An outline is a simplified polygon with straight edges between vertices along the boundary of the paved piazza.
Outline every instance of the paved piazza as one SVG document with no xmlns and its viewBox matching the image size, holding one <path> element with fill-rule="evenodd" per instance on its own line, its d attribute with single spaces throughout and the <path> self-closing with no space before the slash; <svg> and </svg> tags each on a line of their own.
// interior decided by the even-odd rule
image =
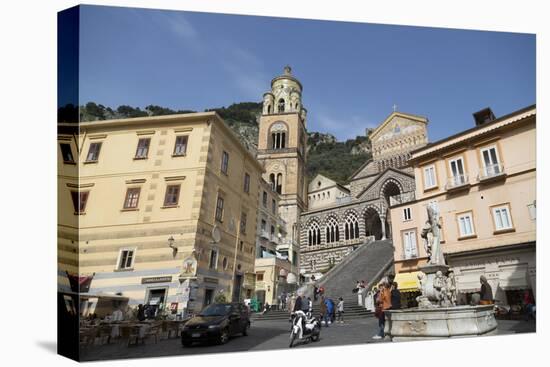
<svg viewBox="0 0 550 367">
<path fill-rule="evenodd" d="M 219 353 L 284 349 L 288 350 L 290 324 L 282 319 L 273 321 L 254 321 L 248 336 L 234 336 L 226 345 L 195 345 L 189 348 L 183 348 L 178 338 L 160 340 L 156 345 L 152 340 L 143 345 L 127 347 L 125 343 L 114 343 L 107 345 L 96 345 L 82 350 L 82 361 L 114 359 L 204 354 L 209 353 Z M 292 349 L 337 346 L 370 343 L 391 342 L 387 340 L 378 341 L 370 338 L 377 332 L 377 319 L 373 318 L 352 320 L 343 325 L 335 323 L 328 328 L 322 328 L 320 341 L 305 343 L 298 342 Z M 536 330 L 535 322 L 498 320 L 498 335 L 532 332 Z"/>
</svg>

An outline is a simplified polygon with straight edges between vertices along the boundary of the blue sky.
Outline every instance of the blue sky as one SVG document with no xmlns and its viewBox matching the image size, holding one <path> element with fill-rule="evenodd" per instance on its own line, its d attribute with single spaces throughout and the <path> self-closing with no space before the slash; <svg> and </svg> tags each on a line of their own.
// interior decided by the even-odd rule
<svg viewBox="0 0 550 367">
<path fill-rule="evenodd" d="M 472 113 L 490 105 L 497 117 L 535 103 L 535 36 L 527 34 L 459 30 L 261 17 L 109 7 L 82 6 L 80 22 L 80 104 L 92 101 L 113 107 L 124 104 L 140 107 L 153 104 L 179 109 L 201 110 L 228 105 L 235 102 L 260 101 L 272 78 L 282 73 L 283 66 L 289 64 L 304 87 L 303 102 L 308 111 L 307 130 L 332 133 L 342 140 L 364 133 L 364 128 L 376 126 L 392 112 L 394 103 L 399 111 L 426 116 L 429 120 L 429 139 L 433 141 L 473 126 Z"/>
</svg>

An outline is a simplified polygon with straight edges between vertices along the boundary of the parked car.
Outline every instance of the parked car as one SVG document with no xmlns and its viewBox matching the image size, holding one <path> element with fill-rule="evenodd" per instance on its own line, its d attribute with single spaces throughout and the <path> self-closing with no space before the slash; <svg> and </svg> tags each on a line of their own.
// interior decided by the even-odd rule
<svg viewBox="0 0 550 367">
<path fill-rule="evenodd" d="M 248 309 L 244 304 L 236 303 L 215 303 L 206 307 L 197 315 L 186 322 L 182 330 L 181 339 L 183 346 L 189 346 L 196 342 L 215 342 L 220 344 L 224 344 L 228 341 L 230 337 L 238 334 L 247 335 L 250 327 L 250 321 Z"/>
</svg>

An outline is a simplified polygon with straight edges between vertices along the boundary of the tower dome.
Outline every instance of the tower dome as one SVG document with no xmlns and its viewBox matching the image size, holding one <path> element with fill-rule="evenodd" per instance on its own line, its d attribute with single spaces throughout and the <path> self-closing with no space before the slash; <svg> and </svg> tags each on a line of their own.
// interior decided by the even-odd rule
<svg viewBox="0 0 550 367">
<path fill-rule="evenodd" d="M 287 65 L 284 67 L 283 74 L 272 79 L 271 84 L 271 91 L 264 94 L 264 114 L 296 112 L 301 112 L 302 108 L 301 96 L 302 94 L 302 86 L 299 80 L 293 76 L 291 67 Z"/>
</svg>

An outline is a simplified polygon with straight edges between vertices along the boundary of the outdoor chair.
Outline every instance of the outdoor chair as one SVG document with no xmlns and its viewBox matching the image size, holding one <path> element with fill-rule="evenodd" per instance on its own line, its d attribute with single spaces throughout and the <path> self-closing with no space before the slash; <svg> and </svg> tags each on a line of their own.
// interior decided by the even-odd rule
<svg viewBox="0 0 550 367">
<path fill-rule="evenodd" d="M 146 340 L 150 338 L 154 338 L 155 340 L 155 344 L 157 344 L 162 329 L 161 324 L 155 324 L 151 326 L 148 331 L 146 331 L 143 342 L 145 343 Z"/>
</svg>

